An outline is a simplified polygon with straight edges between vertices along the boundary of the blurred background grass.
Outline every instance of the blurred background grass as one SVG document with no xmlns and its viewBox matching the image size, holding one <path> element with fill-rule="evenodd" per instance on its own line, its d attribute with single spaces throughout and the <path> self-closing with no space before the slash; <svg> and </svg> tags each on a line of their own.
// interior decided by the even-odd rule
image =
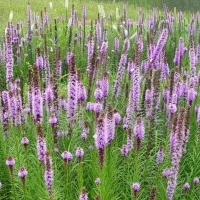
<svg viewBox="0 0 200 200">
<path fill-rule="evenodd" d="M 0 0 L 0 29 L 8 21 L 9 13 L 13 9 L 14 17 L 13 21 L 18 21 L 26 19 L 27 14 L 26 13 L 26 9 L 28 0 Z M 122 0 L 69 0 L 69 11 L 74 2 L 75 7 L 78 11 L 79 15 L 81 14 L 82 5 L 87 4 L 88 15 L 89 14 L 88 18 L 93 18 L 97 16 L 97 5 L 103 2 L 106 13 L 113 12 L 115 15 L 115 10 L 118 5 L 121 9 L 121 5 L 126 1 Z M 32 11 L 42 10 L 45 6 L 49 9 L 49 2 L 53 2 L 53 6 L 51 14 L 55 17 L 65 13 L 65 0 L 29 0 L 31 7 Z M 200 7 L 200 0 L 165 0 L 166 4 L 167 4 L 168 8 L 172 10 L 175 6 L 177 9 L 177 11 L 180 10 L 188 12 L 197 12 Z M 128 8 L 130 17 L 137 17 L 137 12 L 133 12 L 137 10 L 137 6 L 141 6 L 146 10 L 151 9 L 155 5 L 161 9 L 162 9 L 162 0 L 126 0 L 128 4 Z"/>
</svg>

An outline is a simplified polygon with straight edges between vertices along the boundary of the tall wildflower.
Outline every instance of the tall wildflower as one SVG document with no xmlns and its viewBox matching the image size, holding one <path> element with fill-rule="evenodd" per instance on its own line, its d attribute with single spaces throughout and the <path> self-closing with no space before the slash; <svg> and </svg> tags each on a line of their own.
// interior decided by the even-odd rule
<svg viewBox="0 0 200 200">
<path fill-rule="evenodd" d="M 185 136 L 184 131 L 184 120 L 185 110 L 184 108 L 180 108 L 180 109 L 177 120 L 177 124 L 175 130 L 175 136 L 174 147 L 171 156 L 171 161 L 172 166 L 170 170 L 170 174 L 169 176 L 167 189 L 166 191 L 168 200 L 172 200 L 177 183 L 177 179 L 179 167 L 180 161 L 183 154 L 183 148 Z"/>
<path fill-rule="evenodd" d="M 47 43 L 47 39 L 45 34 L 44 37 L 44 69 L 45 73 L 46 83 L 48 83 L 50 78 L 50 70 L 49 57 Z"/>
<path fill-rule="evenodd" d="M 40 89 L 39 84 L 39 76 L 38 69 L 35 64 L 33 67 L 33 84 L 32 101 L 32 107 L 33 105 L 32 111 L 35 123 L 36 122 L 41 122 L 42 120 L 43 115 L 42 104 L 42 98 Z"/>
<path fill-rule="evenodd" d="M 8 85 L 8 84 L 12 78 L 13 76 L 13 66 L 14 62 L 13 57 L 13 51 L 10 35 L 8 30 L 6 40 L 6 53 L 5 51 L 6 59 L 6 77 L 7 87 Z"/>
<path fill-rule="evenodd" d="M 32 15 L 31 10 L 29 2 L 27 6 L 28 21 L 28 31 L 27 35 L 28 33 L 27 38 L 30 43 L 32 39 L 32 35 L 31 24 L 32 23 L 31 20 L 32 17 L 30 16 Z"/>
<path fill-rule="evenodd" d="M 134 135 L 136 138 L 136 146 L 138 151 L 139 151 L 141 146 L 141 142 L 144 136 L 145 132 L 144 123 L 142 118 L 137 118 L 134 126 Z"/>
<path fill-rule="evenodd" d="M 52 197 L 52 190 L 53 176 L 52 161 L 50 156 L 48 152 L 46 152 L 46 156 L 45 167 L 45 175 L 44 173 L 45 184 L 47 188 L 50 198 Z"/>
<path fill-rule="evenodd" d="M 114 138 L 115 132 L 115 126 L 114 113 L 113 109 L 111 105 L 109 105 L 108 108 L 108 113 L 107 111 L 105 122 L 106 122 L 107 138 L 107 142 L 109 145 Z"/>
<path fill-rule="evenodd" d="M 77 88 L 78 90 L 77 83 L 77 75 L 75 61 L 75 56 L 72 56 L 70 64 L 70 69 L 68 81 L 68 122 L 70 127 L 72 123 L 73 123 L 77 107 Z"/>
<path fill-rule="evenodd" d="M 152 62 L 156 62 L 158 60 L 160 53 L 161 53 L 164 46 L 167 41 L 168 35 L 168 29 L 163 29 L 160 36 L 156 46 L 153 52 L 153 53 L 152 57 L 150 61 L 152 64 Z"/>
<path fill-rule="evenodd" d="M 130 45 L 129 42 L 130 42 L 127 38 L 124 42 L 123 52 L 121 56 L 118 68 L 118 70 L 114 86 L 113 93 L 114 96 L 119 96 L 120 92 L 120 87 L 122 79 L 123 73 L 124 75 L 125 66 L 127 62 L 127 56 Z"/>
<path fill-rule="evenodd" d="M 9 93 L 6 91 L 2 91 L 1 99 L 2 107 L 2 119 L 3 129 L 6 139 L 8 136 L 8 132 L 9 116 Z"/>
<path fill-rule="evenodd" d="M 37 68 L 41 70 L 43 67 L 43 58 L 40 51 L 40 49 L 38 46 L 37 50 L 36 61 L 36 66 L 39 67 Z"/>
<path fill-rule="evenodd" d="M 105 126 L 105 116 L 102 114 L 98 119 L 97 117 L 96 123 L 95 134 L 94 139 L 95 137 L 95 145 L 98 151 L 99 155 L 99 156 L 100 167 L 103 167 L 104 159 L 104 150 L 107 143 L 107 134 Z"/>
<path fill-rule="evenodd" d="M 84 188 L 82 188 L 81 195 L 80 193 L 79 200 L 88 200 L 88 195 L 87 197 L 86 189 Z"/>
<path fill-rule="evenodd" d="M 90 33 L 87 46 L 87 53 L 88 51 L 87 58 L 87 73 L 90 73 L 92 69 L 92 65 L 91 67 L 92 63 L 92 60 L 94 52 L 94 42 L 92 36 L 92 32 L 90 32 Z"/>
<path fill-rule="evenodd" d="M 97 20 L 96 27 L 96 36 L 98 45 L 102 44 L 101 43 L 101 36 L 102 38 L 101 33 L 101 27 L 100 22 L 101 21 Z"/>
<path fill-rule="evenodd" d="M 37 150 L 38 160 L 44 164 L 45 164 L 46 158 L 46 154 L 47 150 L 46 146 L 46 142 L 44 138 L 42 125 L 39 122 L 37 125 Z"/>
</svg>

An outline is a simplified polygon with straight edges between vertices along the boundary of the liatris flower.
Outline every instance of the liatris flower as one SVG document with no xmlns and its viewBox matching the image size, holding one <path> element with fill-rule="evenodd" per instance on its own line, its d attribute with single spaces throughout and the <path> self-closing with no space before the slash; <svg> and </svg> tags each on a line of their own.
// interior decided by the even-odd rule
<svg viewBox="0 0 200 200">
<path fill-rule="evenodd" d="M 102 98 L 103 98 L 103 94 L 102 90 L 98 87 L 98 89 L 97 87 L 94 93 L 95 98 L 96 102 L 101 102 Z"/>
<path fill-rule="evenodd" d="M 114 47 L 115 52 L 118 52 L 119 50 L 119 39 L 120 38 L 116 37 L 115 36 Z"/>
<path fill-rule="evenodd" d="M 89 125 L 88 121 L 85 121 L 84 124 L 83 133 L 82 131 L 81 138 L 85 141 L 86 140 L 89 132 Z"/>
<path fill-rule="evenodd" d="M 132 130 L 130 127 L 127 132 L 128 132 L 127 137 L 127 147 L 129 153 L 133 148 L 133 143 L 132 134 Z"/>
<path fill-rule="evenodd" d="M 36 122 L 38 122 L 42 121 L 43 112 L 42 105 L 42 98 L 40 89 L 39 84 L 39 75 L 38 70 L 35 64 L 33 67 L 33 83 L 32 100 L 32 108 L 33 106 L 32 110 L 34 118 L 35 123 Z"/>
<path fill-rule="evenodd" d="M 141 144 L 141 140 L 143 139 L 145 132 L 143 120 L 142 118 L 137 118 L 134 126 L 134 134 L 136 138 L 136 143 L 137 149 L 139 152 Z"/>
<path fill-rule="evenodd" d="M 139 68 L 136 66 L 132 71 L 132 88 L 133 92 L 132 90 L 133 94 L 132 94 L 133 96 L 133 105 L 134 111 L 138 111 L 139 107 L 140 90 L 140 75 Z"/>
<path fill-rule="evenodd" d="M 52 193 L 52 189 L 53 175 L 52 165 L 52 161 L 48 152 L 46 152 L 46 156 L 45 169 L 44 180 L 45 178 L 45 184 L 47 188 L 48 192 L 51 197 Z"/>
<path fill-rule="evenodd" d="M 148 89 L 145 91 L 145 100 L 146 114 L 147 117 L 151 117 L 152 115 L 152 103 L 153 97 L 152 90 Z"/>
<path fill-rule="evenodd" d="M 168 104 L 170 95 L 170 92 L 168 86 L 165 86 L 164 90 L 163 91 L 163 98 L 165 102 L 165 104 Z"/>
<path fill-rule="evenodd" d="M 88 195 L 87 197 L 86 189 L 84 188 L 82 188 L 81 195 L 80 193 L 79 200 L 88 200 Z"/>
<path fill-rule="evenodd" d="M 83 155 L 84 157 L 84 150 L 82 148 L 78 147 L 76 150 L 76 154 L 75 152 L 77 159 L 78 157 L 78 159 L 79 164 L 82 160 Z"/>
<path fill-rule="evenodd" d="M 61 155 L 61 156 L 65 163 L 68 163 L 66 164 L 70 163 L 70 162 L 73 158 L 73 156 L 70 152 L 66 151 L 64 151 Z"/>
<path fill-rule="evenodd" d="M 177 48 L 175 54 L 174 60 L 173 61 L 175 65 L 176 66 L 180 66 L 180 50 L 181 49 Z"/>
<path fill-rule="evenodd" d="M 101 33 L 101 27 L 99 21 L 97 21 L 96 26 L 96 34 L 97 42 L 100 46 L 101 40 L 101 36 L 102 38 Z"/>
<path fill-rule="evenodd" d="M 132 186 L 132 191 L 133 189 L 135 200 L 137 197 L 137 195 L 140 189 L 140 185 L 137 181 L 136 183 L 133 183 Z"/>
<path fill-rule="evenodd" d="M 164 178 L 167 178 L 170 174 L 170 169 L 167 168 L 163 170 L 162 174 Z"/>
<path fill-rule="evenodd" d="M 95 184 L 98 185 L 102 182 L 101 181 L 99 177 L 97 179 L 96 177 Z"/>
<path fill-rule="evenodd" d="M 115 125 L 119 125 L 119 124 L 121 120 L 121 114 L 120 116 L 119 111 L 118 113 L 116 109 L 115 108 L 114 113 Z"/>
<path fill-rule="evenodd" d="M 37 150 L 38 160 L 42 162 L 44 165 L 46 158 L 46 153 L 47 151 L 46 144 L 45 140 L 43 136 L 43 130 L 42 125 L 38 123 L 37 126 Z"/>
<path fill-rule="evenodd" d="M 68 122 L 70 127 L 71 125 L 74 120 L 75 114 L 77 107 L 77 88 L 78 90 L 77 83 L 77 75 L 75 63 L 75 58 L 76 57 L 72 56 L 70 64 L 70 70 L 68 82 L 68 114 Z"/>
<path fill-rule="evenodd" d="M 107 144 L 109 145 L 114 138 L 115 132 L 115 124 L 114 113 L 113 109 L 111 105 L 109 105 L 108 108 L 108 113 L 107 111 L 105 122 L 106 126 L 105 126 L 107 133 Z"/>
<path fill-rule="evenodd" d="M 86 69 L 87 73 L 89 73 L 91 72 L 92 65 L 91 67 L 94 51 L 94 42 L 92 37 L 92 33 L 91 31 L 89 38 L 87 46 L 88 53 L 87 60 L 87 71 Z"/>
<path fill-rule="evenodd" d="M 87 98 L 86 89 L 84 85 L 82 85 L 84 84 L 79 81 L 78 84 L 78 88 L 77 99 L 79 103 L 83 103 L 86 99 Z"/>
<path fill-rule="evenodd" d="M 163 162 L 164 154 L 163 149 L 164 148 L 160 147 L 158 152 L 157 155 L 157 161 L 156 159 L 157 164 L 161 164 Z"/>
<path fill-rule="evenodd" d="M 104 72 L 103 75 L 101 82 L 100 87 L 103 93 L 103 97 L 104 99 L 108 96 L 109 90 L 109 81 L 108 80 L 109 76 L 109 72 Z"/>
<path fill-rule="evenodd" d="M 100 59 L 102 63 L 103 63 L 106 58 L 106 56 L 108 48 L 108 41 L 104 41 L 102 44 L 100 51 Z"/>
<path fill-rule="evenodd" d="M 50 70 L 49 57 L 47 43 L 46 35 L 44 35 L 44 64 L 43 62 L 45 74 L 46 82 L 47 84 L 49 82 L 50 74 Z"/>
<path fill-rule="evenodd" d="M 123 53 L 121 56 L 121 58 L 119 64 L 118 70 L 116 78 L 113 92 L 114 96 L 119 95 L 120 86 L 123 74 L 124 74 L 125 67 L 127 60 L 127 53 Z"/>
<path fill-rule="evenodd" d="M 189 183 L 185 183 L 184 186 L 184 192 L 186 195 L 190 187 L 190 184 Z"/>
<path fill-rule="evenodd" d="M 96 113 L 100 113 L 103 109 L 103 105 L 100 103 L 95 103 L 93 104 L 94 108 L 93 106 L 94 110 L 92 110 Z"/>
<path fill-rule="evenodd" d="M 6 79 L 7 85 L 12 78 L 13 76 L 13 66 L 14 62 L 13 57 L 13 50 L 11 42 L 11 37 L 10 39 L 9 30 L 7 34 L 6 47 L 6 53 L 5 51 L 6 59 Z"/>
<path fill-rule="evenodd" d="M 172 96 L 172 99 L 170 104 L 169 102 L 168 108 L 169 112 L 173 115 L 177 110 L 177 95 L 175 92 Z"/>
<path fill-rule="evenodd" d="M 153 62 L 155 63 L 158 59 L 160 54 L 161 53 L 164 46 L 167 40 L 168 36 L 168 29 L 163 29 L 158 41 L 156 46 L 153 52 L 152 59 L 151 57 L 150 63 L 154 63 Z"/>
<path fill-rule="evenodd" d="M 173 198 L 174 192 L 177 184 L 177 180 L 179 165 L 181 158 L 183 154 L 183 147 L 185 139 L 185 132 L 184 130 L 185 124 L 184 120 L 185 116 L 185 109 L 182 107 L 179 112 L 177 119 L 177 120 L 174 121 L 176 126 L 175 131 L 175 136 L 176 136 L 174 145 L 173 150 L 171 155 L 172 165 L 170 172 L 171 171 L 169 176 L 167 190 L 166 189 L 167 197 L 170 200 L 174 199 Z"/>
<path fill-rule="evenodd" d="M 26 150 L 28 143 L 29 145 L 29 141 L 28 138 L 24 137 L 23 137 L 21 141 L 22 145 L 23 144 Z"/>
<path fill-rule="evenodd" d="M 49 123 L 53 125 L 55 125 L 57 123 L 57 119 L 55 115 L 56 114 L 52 114 L 49 120 Z"/>
<path fill-rule="evenodd" d="M 128 152 L 128 148 L 127 144 L 126 144 L 122 146 L 121 150 L 120 150 L 123 157 L 126 157 L 127 156 L 129 151 Z"/>
<path fill-rule="evenodd" d="M 156 192 L 157 188 L 154 186 L 153 186 L 150 193 L 149 198 L 149 200 L 156 200 Z"/>
<path fill-rule="evenodd" d="M 43 57 L 41 55 L 40 49 L 38 46 L 37 51 L 36 62 L 36 66 L 39 67 L 37 68 L 41 70 L 43 67 Z"/>
<path fill-rule="evenodd" d="M 197 93 L 194 88 L 189 88 L 188 93 L 188 104 L 191 106 L 197 95 Z"/>
<path fill-rule="evenodd" d="M 18 175 L 21 179 L 22 181 L 24 187 L 25 185 L 25 179 L 28 173 L 25 167 L 21 167 L 18 173 Z"/>
<path fill-rule="evenodd" d="M 196 176 L 193 180 L 194 187 L 195 185 L 196 187 L 199 183 L 199 178 L 197 177 Z"/>
<path fill-rule="evenodd" d="M 28 20 L 28 27 L 27 40 L 30 42 L 32 40 L 32 36 L 31 23 L 31 17 L 32 19 L 31 14 L 31 10 L 29 2 L 27 6 Z"/>
<path fill-rule="evenodd" d="M 98 117 L 96 121 L 95 136 L 94 134 L 95 141 L 95 145 L 99 153 L 99 158 L 100 166 L 103 167 L 104 157 L 104 149 L 107 143 L 107 135 L 105 125 L 105 119 L 103 113 L 99 118 Z"/>
<path fill-rule="evenodd" d="M 13 166 L 15 165 L 15 161 L 13 157 L 11 156 L 9 156 L 6 161 L 6 164 L 9 168 L 12 175 L 13 172 Z"/>
<path fill-rule="evenodd" d="M 191 75 L 194 76 L 196 73 L 196 59 L 195 52 L 194 48 L 190 48 L 189 52 L 190 64 Z"/>
<path fill-rule="evenodd" d="M 10 114 L 12 117 L 13 124 L 15 124 L 16 118 L 16 97 L 13 92 L 10 91 L 9 94 L 9 108 Z"/>
</svg>

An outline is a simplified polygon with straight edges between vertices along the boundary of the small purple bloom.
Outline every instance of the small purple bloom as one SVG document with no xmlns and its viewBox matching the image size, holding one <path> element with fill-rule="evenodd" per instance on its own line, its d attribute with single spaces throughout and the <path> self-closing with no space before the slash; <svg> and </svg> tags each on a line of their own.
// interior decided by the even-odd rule
<svg viewBox="0 0 200 200">
<path fill-rule="evenodd" d="M 98 185 L 102 182 L 101 181 L 99 177 L 95 180 L 95 184 Z"/>
<path fill-rule="evenodd" d="M 73 159 L 73 155 L 69 152 L 68 151 L 64 151 L 61 155 L 61 156 L 64 161 L 64 162 L 68 163 Z"/>
<path fill-rule="evenodd" d="M 164 178 L 167 178 L 170 174 L 170 169 L 167 168 L 163 170 L 162 174 Z"/>
<path fill-rule="evenodd" d="M 18 176 L 23 179 L 25 178 L 28 173 L 25 167 L 21 167 L 18 173 Z"/>
<path fill-rule="evenodd" d="M 82 148 L 78 147 L 76 150 L 76 154 L 75 152 L 77 159 L 78 157 L 78 161 L 81 162 L 82 158 L 84 155 L 84 150 Z"/>
<path fill-rule="evenodd" d="M 134 193 L 135 198 L 136 198 L 138 193 L 140 189 L 140 184 L 137 182 L 132 184 L 132 188 Z"/>
<path fill-rule="evenodd" d="M 187 193 L 190 187 L 190 184 L 189 183 L 185 183 L 184 185 L 184 189 L 185 195 Z"/>
<path fill-rule="evenodd" d="M 199 183 L 199 178 L 197 177 L 196 176 L 193 180 L 194 186 L 197 186 Z"/>
<path fill-rule="evenodd" d="M 24 146 L 26 148 L 29 143 L 29 142 L 28 138 L 24 137 L 23 137 L 21 141 L 21 142 Z"/>
<path fill-rule="evenodd" d="M 157 155 L 157 161 L 156 159 L 157 163 L 157 164 L 161 164 L 163 161 L 164 153 L 162 147 L 160 147 L 158 152 Z"/>
</svg>

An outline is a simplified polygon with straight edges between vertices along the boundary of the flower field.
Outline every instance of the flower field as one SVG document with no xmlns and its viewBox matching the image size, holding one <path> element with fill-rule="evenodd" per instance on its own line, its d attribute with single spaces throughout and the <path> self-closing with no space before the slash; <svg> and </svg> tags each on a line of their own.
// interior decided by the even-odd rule
<svg viewBox="0 0 200 200">
<path fill-rule="evenodd" d="M 200 72 L 200 12 L 188 13 L 176 9 L 170 10 L 165 2 L 162 2 L 162 8 L 155 6 L 150 9 L 141 7 L 136 7 L 127 3 L 99 3 L 74 0 L 69 2 L 65 0 L 60 7 L 56 7 L 55 2 L 41 1 L 37 6 L 31 2 L 11 8 L 12 4 L 10 0 L 8 18 L 3 17 L 0 26 L 1 30 L 0 49 L 0 150 L 0 199 L 55 200 L 132 200 L 173 200 L 200 199 L 200 194 L 200 104 L 199 100 Z"/>
</svg>

